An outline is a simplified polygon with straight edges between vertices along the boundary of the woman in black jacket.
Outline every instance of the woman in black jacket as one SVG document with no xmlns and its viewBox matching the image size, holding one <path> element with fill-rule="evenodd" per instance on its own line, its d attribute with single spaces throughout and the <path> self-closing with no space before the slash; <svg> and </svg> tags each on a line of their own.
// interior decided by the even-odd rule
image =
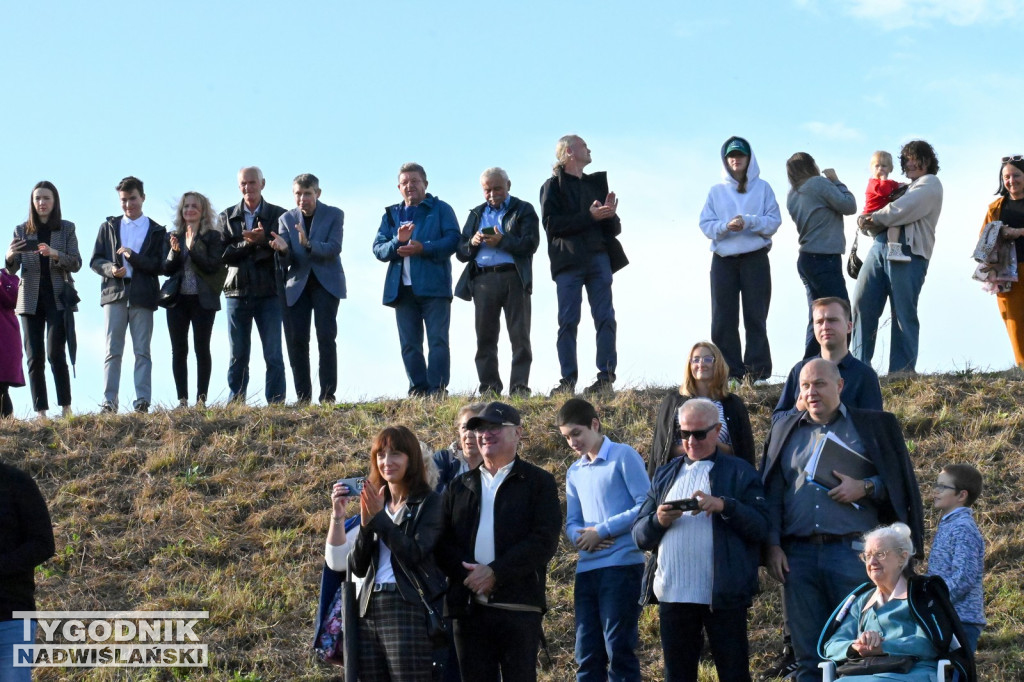
<svg viewBox="0 0 1024 682">
<path fill-rule="evenodd" d="M 359 679 L 364 680 L 388 679 L 405 682 L 429 682 L 432 678 L 432 645 L 428 636 L 425 598 L 439 614 L 447 582 L 435 563 L 433 553 L 443 527 L 443 512 L 440 496 L 429 488 L 420 444 L 410 430 L 403 426 L 386 427 L 375 439 L 371 451 L 369 474 L 360 497 L 360 528 L 352 553 L 353 574 L 365 578 L 359 596 Z"/>
<path fill-rule="evenodd" d="M 223 246 L 221 234 L 215 227 L 215 215 L 207 198 L 198 192 L 187 192 L 182 197 L 177 208 L 174 224 L 176 229 L 169 237 L 170 248 L 164 263 L 164 273 L 176 281 L 177 295 L 167 305 L 167 322 L 172 348 L 172 370 L 180 406 L 188 407 L 188 331 L 191 324 L 197 360 L 197 406 L 202 407 L 206 402 L 212 367 L 210 344 L 216 312 L 220 309 L 220 296 L 226 276 L 226 268 L 222 262 Z"/>
<path fill-rule="evenodd" d="M 656 470 L 683 452 L 679 433 L 678 412 L 680 406 L 692 397 L 708 398 L 718 406 L 722 425 L 719 435 L 719 450 L 737 456 L 755 466 L 755 447 L 747 409 L 741 397 L 729 392 L 729 367 L 718 347 L 708 341 L 700 341 L 693 346 L 687 357 L 684 381 L 676 393 L 672 393 L 664 398 L 659 408 L 652 445 L 648 454 L 648 474 L 653 479 Z"/>
<path fill-rule="evenodd" d="M 79 271 L 82 265 L 74 223 L 62 219 L 59 194 L 56 187 L 48 181 L 40 181 L 32 189 L 28 220 L 15 229 L 14 238 L 6 255 L 6 267 L 12 274 L 22 269 L 22 280 L 15 312 L 21 316 L 28 373 L 34 410 L 45 419 L 49 408 L 44 364 L 48 359 L 53 373 L 58 402 L 65 417 L 71 415 L 71 397 L 70 374 L 65 352 L 67 337 L 61 295 L 66 284 L 74 282 L 71 274 Z"/>
</svg>

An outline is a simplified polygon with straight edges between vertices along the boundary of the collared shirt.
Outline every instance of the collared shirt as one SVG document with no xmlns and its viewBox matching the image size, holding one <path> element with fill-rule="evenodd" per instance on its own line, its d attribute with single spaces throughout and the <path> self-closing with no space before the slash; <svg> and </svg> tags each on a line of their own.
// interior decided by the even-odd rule
<svg viewBox="0 0 1024 682">
<path fill-rule="evenodd" d="M 128 248 L 135 253 L 140 252 L 147 235 L 150 225 L 150 220 L 144 215 L 142 215 L 134 221 L 123 215 L 120 225 L 120 238 L 122 247 Z M 122 262 L 126 270 L 125 278 L 132 278 L 133 269 L 128 258 L 124 258 Z"/>
<path fill-rule="evenodd" d="M 879 476 L 871 477 L 876 487 L 872 499 L 865 498 L 854 505 L 836 502 L 829 497 L 828 490 L 809 479 L 807 467 L 821 439 L 831 432 L 851 449 L 860 454 L 864 454 L 863 443 L 844 405 L 840 404 L 836 417 L 829 424 L 816 424 L 804 413 L 780 453 L 777 469 L 768 481 L 769 504 L 780 493 L 778 475 L 782 477 L 782 528 L 770 528 L 768 544 L 779 544 L 781 539 L 788 536 L 805 537 L 817 534 L 845 535 L 864 532 L 879 525 L 876 501 L 885 499 L 884 483 Z"/>
<path fill-rule="evenodd" d="M 477 265 L 481 267 L 492 267 L 497 265 L 514 263 L 513 256 L 506 250 L 489 246 L 485 241 L 479 247 L 475 260 Z M 502 225 L 503 220 L 509 206 L 511 197 L 509 195 L 497 210 L 486 204 L 481 218 L 479 229 L 494 227 L 499 234 L 505 235 Z"/>
<path fill-rule="evenodd" d="M 263 202 L 261 200 L 255 211 L 250 211 L 248 207 L 243 200 L 243 215 L 245 223 L 245 227 L 246 231 L 250 231 L 254 229 L 256 219 L 257 215 L 262 207 Z"/>
<path fill-rule="evenodd" d="M 494 538 L 494 502 L 497 491 L 508 475 L 515 462 L 514 458 L 510 463 L 502 467 L 493 475 L 482 465 L 479 467 L 481 488 L 481 507 L 474 551 L 474 558 L 477 564 L 490 564 L 496 557 Z"/>
<path fill-rule="evenodd" d="M 383 584 L 396 582 L 395 575 L 391 559 L 391 550 L 383 540 L 379 540 L 378 547 L 378 564 L 374 580 L 375 584 Z M 406 507 L 404 503 L 394 513 L 385 504 L 384 511 L 393 522 L 397 524 L 406 511 Z"/>
<path fill-rule="evenodd" d="M 711 516 L 700 511 L 696 514 L 685 512 L 667 530 L 659 544 L 656 570 L 653 587 L 655 596 L 662 602 L 705 604 L 711 604 L 713 576 L 713 533 Z M 675 500 L 692 498 L 697 490 L 712 495 L 709 476 L 715 461 L 707 459 L 693 462 L 686 460 L 666 494 L 665 500 Z"/>
<path fill-rule="evenodd" d="M 837 364 L 844 385 L 841 396 L 844 405 L 860 409 L 883 410 L 883 403 L 877 375 L 869 365 L 856 358 L 849 351 Z M 819 355 L 805 359 L 796 364 L 790 372 L 772 416 L 773 423 L 783 417 L 797 411 L 795 407 L 800 391 L 799 377 L 804 366 L 812 360 L 822 357 Z"/>
<path fill-rule="evenodd" d="M 898 580 L 888 598 L 885 598 L 880 589 L 877 587 L 862 609 L 862 613 L 872 607 L 879 607 L 892 600 L 906 600 L 908 597 L 908 588 L 906 579 L 902 574 Z"/>
<path fill-rule="evenodd" d="M 414 218 L 419 204 L 412 206 L 408 206 L 403 203 L 399 206 L 398 213 L 398 227 L 407 222 L 414 222 Z M 403 257 L 402 272 L 402 285 L 412 286 L 411 271 L 410 267 L 411 260 L 410 256 Z"/>
<path fill-rule="evenodd" d="M 942 578 L 948 586 L 952 603 L 963 623 L 985 624 L 984 607 L 984 596 L 982 582 L 984 566 L 985 542 L 973 518 L 972 510 L 967 507 L 959 507 L 943 516 L 939 522 L 928 558 L 928 573 Z"/>
</svg>

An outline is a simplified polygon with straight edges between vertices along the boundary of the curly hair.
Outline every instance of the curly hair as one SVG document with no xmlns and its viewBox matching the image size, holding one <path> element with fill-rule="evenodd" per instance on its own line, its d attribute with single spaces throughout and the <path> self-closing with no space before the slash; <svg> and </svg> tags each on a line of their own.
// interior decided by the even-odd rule
<svg viewBox="0 0 1024 682">
<path fill-rule="evenodd" d="M 194 191 L 190 191 L 183 194 L 178 203 L 173 223 L 176 229 L 176 234 L 180 237 L 185 233 L 186 227 L 186 222 L 183 216 L 184 207 L 186 200 L 190 197 L 194 197 L 199 201 L 200 205 L 201 216 L 198 228 L 197 235 L 203 234 L 209 230 L 214 229 L 216 222 L 216 215 L 209 201 L 203 194 Z"/>
<path fill-rule="evenodd" d="M 925 141 L 921 140 L 914 140 L 903 145 L 900 152 L 900 159 L 901 171 L 906 175 L 906 165 L 908 160 L 912 158 L 917 160 L 924 165 L 926 174 L 934 175 L 938 173 L 939 169 L 938 159 L 933 147 Z"/>
</svg>

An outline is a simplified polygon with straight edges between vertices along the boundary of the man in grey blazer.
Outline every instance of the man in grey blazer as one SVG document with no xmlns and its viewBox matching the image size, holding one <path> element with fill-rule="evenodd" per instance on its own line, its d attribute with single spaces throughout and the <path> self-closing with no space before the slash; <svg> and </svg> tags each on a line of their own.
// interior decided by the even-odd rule
<svg viewBox="0 0 1024 682">
<path fill-rule="evenodd" d="M 342 246 L 344 214 L 342 210 L 319 202 L 321 191 L 317 176 L 307 173 L 297 176 L 292 184 L 297 207 L 280 216 L 277 233 L 273 233 L 271 243 L 286 271 L 285 294 L 287 306 L 285 313 L 286 342 L 298 401 L 305 404 L 311 401 L 312 389 L 309 354 L 310 324 L 314 318 L 319 352 L 320 403 L 334 403 L 337 384 L 337 313 L 340 299 L 346 298 L 346 283 L 340 256 Z"/>
</svg>

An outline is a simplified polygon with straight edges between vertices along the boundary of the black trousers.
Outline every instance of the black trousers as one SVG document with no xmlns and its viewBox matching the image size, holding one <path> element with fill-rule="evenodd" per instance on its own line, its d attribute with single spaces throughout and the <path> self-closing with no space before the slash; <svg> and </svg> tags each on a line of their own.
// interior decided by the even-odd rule
<svg viewBox="0 0 1024 682">
<path fill-rule="evenodd" d="M 58 402 L 61 407 L 71 405 L 70 375 L 65 351 L 66 343 L 66 333 L 62 310 L 58 310 L 52 293 L 48 296 L 40 296 L 34 315 L 22 315 L 25 354 L 28 370 L 28 382 L 30 386 L 34 411 L 49 410 L 45 370 L 45 366 L 48 359 L 54 378 Z"/>
<path fill-rule="evenodd" d="M 714 254 L 710 274 L 712 305 L 712 341 L 721 351 L 729 367 L 729 376 L 741 379 L 748 374 L 755 380 L 771 377 L 772 363 L 766 324 L 771 298 L 771 276 L 768 248 L 749 253 L 726 257 Z M 741 351 L 739 328 L 741 300 L 746 344 L 745 350 Z"/>
<path fill-rule="evenodd" d="M 542 613 L 536 612 L 514 611 L 473 604 L 471 614 L 455 619 L 454 638 L 463 680 L 477 682 L 537 682 L 537 657 L 541 632 Z"/>
<path fill-rule="evenodd" d="M 711 610 L 706 604 L 660 602 L 659 607 L 660 632 L 665 661 L 665 682 L 697 682 L 699 661 L 706 631 L 719 682 L 750 682 L 749 661 L 749 645 L 747 637 L 747 608 Z"/>
<path fill-rule="evenodd" d="M 212 367 L 211 348 L 211 340 L 216 311 L 201 307 L 198 295 L 180 295 L 174 307 L 167 309 L 167 322 L 172 352 L 172 369 L 178 400 L 188 400 L 188 355 L 189 351 L 188 332 L 191 325 L 197 361 L 197 400 L 206 401 L 208 392 Z"/>
<path fill-rule="evenodd" d="M 311 322 L 315 327 L 319 358 L 320 403 L 334 403 L 337 386 L 338 363 L 337 352 L 337 317 L 340 300 L 323 288 L 311 272 L 304 289 L 293 305 L 285 308 L 284 313 L 287 347 L 297 398 L 301 402 L 310 402 L 312 397 L 312 382 L 309 352 Z"/>
<path fill-rule="evenodd" d="M 512 349 L 512 358 L 509 391 L 528 389 L 532 357 L 530 334 L 531 324 L 531 297 L 523 288 L 522 282 L 514 267 L 510 271 L 480 273 L 473 279 L 473 298 L 475 310 L 475 328 L 477 339 L 477 349 L 475 360 L 481 393 L 492 391 L 500 394 L 503 387 L 499 373 L 498 344 L 501 328 L 501 314 L 504 309 L 506 325 Z"/>
</svg>

